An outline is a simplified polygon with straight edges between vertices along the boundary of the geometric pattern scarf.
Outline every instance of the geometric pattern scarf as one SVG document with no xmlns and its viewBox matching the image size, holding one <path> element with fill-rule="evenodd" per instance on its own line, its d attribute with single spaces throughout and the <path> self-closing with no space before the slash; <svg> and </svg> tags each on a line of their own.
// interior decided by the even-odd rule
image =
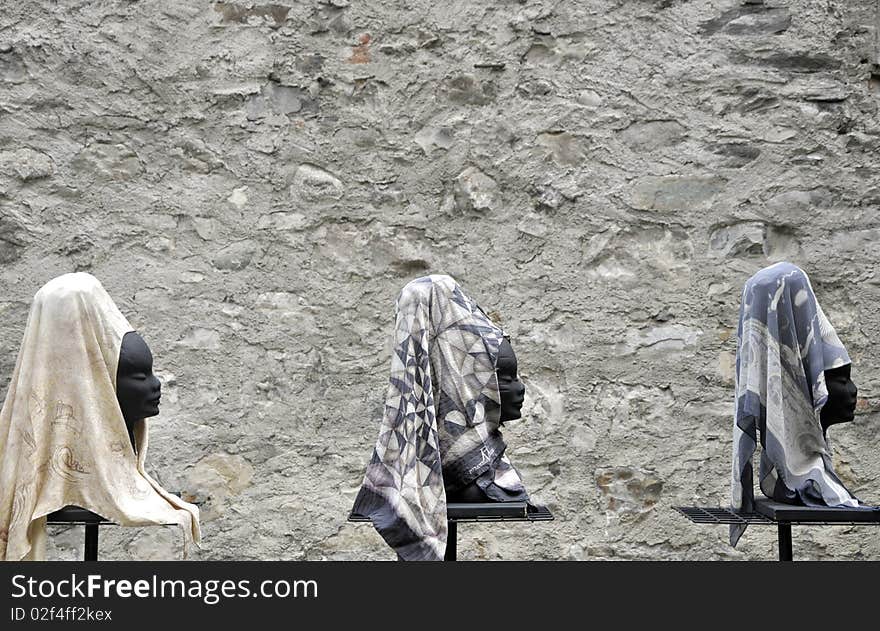
<svg viewBox="0 0 880 631">
<path fill-rule="evenodd" d="M 754 511 L 752 458 L 760 438 L 761 447 L 759 485 L 764 495 L 776 501 L 810 506 L 857 507 L 860 503 L 844 486 L 833 469 L 830 450 L 820 422 L 820 412 L 828 397 L 824 371 L 851 363 L 850 357 L 817 301 L 806 273 L 794 264 L 782 262 L 762 269 L 747 281 L 743 291 L 739 317 L 733 437 L 731 500 L 734 510 Z M 734 547 L 745 530 L 745 526 L 731 525 L 730 542 Z"/>
<path fill-rule="evenodd" d="M 495 366 L 503 333 L 452 278 L 444 275 L 432 275 L 416 279 L 405 286 L 397 298 L 390 381 L 378 439 L 352 512 L 369 517 L 380 534 L 403 560 L 443 560 L 447 541 L 446 488 L 453 490 L 477 480 L 481 487 L 488 480 L 509 492 L 526 494 L 521 479 L 504 455 L 505 447 L 500 430 L 500 398 Z"/>
</svg>

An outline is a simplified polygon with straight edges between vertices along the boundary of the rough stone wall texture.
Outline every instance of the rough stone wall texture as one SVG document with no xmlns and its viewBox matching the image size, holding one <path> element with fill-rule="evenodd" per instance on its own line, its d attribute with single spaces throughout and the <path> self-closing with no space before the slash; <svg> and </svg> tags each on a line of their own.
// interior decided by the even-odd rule
<svg viewBox="0 0 880 631">
<path fill-rule="evenodd" d="M 672 505 L 728 502 L 734 339 L 740 288 L 747 277 L 769 262 L 786 259 L 803 265 L 853 358 L 861 396 L 857 422 L 832 430 L 838 472 L 865 499 L 880 502 L 877 429 L 880 418 L 880 363 L 873 342 L 880 327 L 880 236 L 878 4 L 875 0 L 602 0 L 469 2 L 316 0 L 260 2 L 0 0 L 0 367 L 5 394 L 32 295 L 43 282 L 66 271 L 85 270 L 98 276 L 152 346 L 167 395 L 152 427 L 150 467 L 167 487 L 204 501 L 202 559 L 393 559 L 372 527 L 344 523 L 375 441 L 387 379 L 394 297 L 404 282 L 428 272 L 451 273 L 509 328 L 528 389 L 525 416 L 506 431 L 510 454 L 535 498 L 550 505 L 558 520 L 550 524 L 463 526 L 459 555 L 477 559 L 766 559 L 775 556 L 775 532 L 753 527 L 736 550 L 728 548 L 724 527 L 696 527 L 669 510 Z M 880 543 L 856 527 L 796 528 L 796 557 L 880 559 Z M 172 528 L 106 528 L 102 540 L 104 558 L 176 558 L 181 538 Z M 74 558 L 81 553 L 81 532 L 55 529 L 52 558 Z"/>
</svg>

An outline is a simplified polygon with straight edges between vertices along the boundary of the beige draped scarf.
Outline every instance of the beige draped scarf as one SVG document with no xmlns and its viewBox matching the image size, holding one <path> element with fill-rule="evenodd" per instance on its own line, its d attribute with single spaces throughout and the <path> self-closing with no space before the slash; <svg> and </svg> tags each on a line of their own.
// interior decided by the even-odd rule
<svg viewBox="0 0 880 631">
<path fill-rule="evenodd" d="M 165 491 L 144 469 L 148 441 L 146 420 L 137 421 L 134 434 L 138 453 L 132 448 L 125 421 L 116 398 L 116 372 L 123 336 L 133 329 L 98 280 L 87 273 L 72 273 L 55 278 L 37 291 L 31 308 L 16 365 L 0 415 L 0 558 L 7 560 L 45 559 L 46 515 L 68 505 L 83 507 L 123 526 L 180 525 L 184 534 L 184 545 L 200 540 L 198 508 Z"/>
</svg>

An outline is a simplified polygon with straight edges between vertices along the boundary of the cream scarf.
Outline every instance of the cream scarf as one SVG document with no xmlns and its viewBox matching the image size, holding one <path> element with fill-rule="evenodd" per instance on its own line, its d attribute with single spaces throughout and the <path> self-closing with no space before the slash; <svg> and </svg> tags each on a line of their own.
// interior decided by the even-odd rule
<svg viewBox="0 0 880 631">
<path fill-rule="evenodd" d="M 122 337 L 133 329 L 98 280 L 85 272 L 59 276 L 42 287 L 34 297 L 17 361 L 0 416 L 0 558 L 7 560 L 36 560 L 45 558 L 46 538 L 46 515 L 70 504 L 85 508 L 123 526 L 178 524 L 184 532 L 184 550 L 188 542 L 200 542 L 198 508 L 170 494 L 146 473 L 144 465 L 148 440 L 145 419 L 135 425 L 135 455 L 116 396 L 116 375 Z"/>
</svg>

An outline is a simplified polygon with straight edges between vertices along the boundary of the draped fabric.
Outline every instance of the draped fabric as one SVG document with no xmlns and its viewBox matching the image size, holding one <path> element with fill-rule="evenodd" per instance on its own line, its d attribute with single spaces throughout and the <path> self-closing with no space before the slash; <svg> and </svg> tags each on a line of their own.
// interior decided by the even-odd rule
<svg viewBox="0 0 880 631">
<path fill-rule="evenodd" d="M 743 291 L 739 318 L 736 366 L 735 420 L 733 431 L 732 508 L 751 512 L 754 506 L 752 458 L 760 436 L 761 446 L 759 485 L 765 496 L 777 501 L 811 506 L 858 507 L 860 503 L 844 486 L 833 470 L 831 455 L 820 421 L 820 412 L 828 397 L 824 371 L 851 363 L 850 357 L 817 301 L 807 275 L 791 263 L 779 263 L 761 270 L 748 280 Z M 745 526 L 730 526 L 730 544 L 735 545 L 745 530 Z"/>
<path fill-rule="evenodd" d="M 397 298 L 390 381 L 379 437 L 352 512 L 370 517 L 381 536 L 405 560 L 443 560 L 447 540 L 446 489 L 454 490 L 475 481 L 492 499 L 527 499 L 521 479 L 504 454 L 506 447 L 500 432 L 500 398 L 495 366 L 503 333 L 450 276 L 430 275 L 407 283 Z"/>
<path fill-rule="evenodd" d="M 166 492 L 144 469 L 149 436 L 146 420 L 135 422 L 135 451 L 116 396 L 116 374 L 123 335 L 133 330 L 98 280 L 86 273 L 74 273 L 55 278 L 40 289 L 33 300 L 18 358 L 0 415 L 0 558 L 7 560 L 44 559 L 46 515 L 69 505 L 80 506 L 125 527 L 175 523 L 183 529 L 185 543 L 199 540 L 198 508 Z"/>
</svg>

